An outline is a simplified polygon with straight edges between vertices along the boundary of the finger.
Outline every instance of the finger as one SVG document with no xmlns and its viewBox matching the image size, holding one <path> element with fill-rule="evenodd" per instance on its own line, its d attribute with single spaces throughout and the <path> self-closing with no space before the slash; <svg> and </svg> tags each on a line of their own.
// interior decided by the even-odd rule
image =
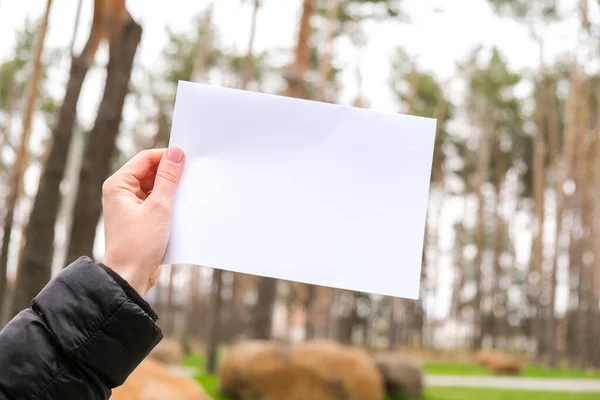
<svg viewBox="0 0 600 400">
<path fill-rule="evenodd" d="M 176 189 L 182 173 L 185 161 L 185 156 L 183 150 L 178 147 L 170 147 L 161 160 L 156 173 L 156 177 L 153 188 L 148 200 L 152 204 L 159 205 L 170 209 Z"/>
<path fill-rule="evenodd" d="M 147 175 L 139 181 L 140 187 L 140 189 L 147 193 L 151 191 L 153 189 L 156 177 L 156 172 L 158 172 L 154 169 L 150 171 L 149 171 Z"/>
<path fill-rule="evenodd" d="M 139 192 L 143 191 L 147 192 L 151 190 L 154 183 L 154 179 L 158 165 L 162 156 L 166 153 L 166 149 L 153 149 L 151 150 L 144 150 L 133 157 L 128 161 L 111 176 L 106 181 L 103 188 L 109 191 L 116 190 L 123 190 L 138 195 Z"/>
<path fill-rule="evenodd" d="M 130 175 L 140 181 L 147 177 L 151 173 L 156 170 L 163 156 L 167 150 L 165 149 L 152 149 L 148 150 L 144 150 L 133 157 L 122 166 L 116 173 Z"/>
</svg>

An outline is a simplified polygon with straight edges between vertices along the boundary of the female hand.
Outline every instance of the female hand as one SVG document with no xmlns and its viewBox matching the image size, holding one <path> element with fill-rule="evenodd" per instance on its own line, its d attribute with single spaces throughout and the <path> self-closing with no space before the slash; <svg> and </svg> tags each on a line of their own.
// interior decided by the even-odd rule
<svg viewBox="0 0 600 400">
<path fill-rule="evenodd" d="M 104 182 L 103 189 L 103 201 L 105 236 L 105 255 L 103 263 L 121 276 L 142 296 L 157 282 L 161 264 L 170 235 L 171 215 L 174 195 L 184 166 L 185 158 L 183 151 L 176 147 L 165 149 L 145 150 L 135 156 Z"/>
</svg>

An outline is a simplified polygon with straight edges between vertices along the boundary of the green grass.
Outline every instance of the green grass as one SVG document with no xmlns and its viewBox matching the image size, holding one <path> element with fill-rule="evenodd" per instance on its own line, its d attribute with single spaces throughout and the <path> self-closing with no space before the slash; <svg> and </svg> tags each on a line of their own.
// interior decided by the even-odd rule
<svg viewBox="0 0 600 400">
<path fill-rule="evenodd" d="M 537 392 L 508 390 L 486 389 L 458 388 L 443 388 L 428 388 L 423 400 L 523 400 L 599 400 L 600 394 L 596 393 L 576 393 L 554 392 Z M 210 396 L 215 400 L 230 400 L 230 399 L 218 393 L 218 385 L 217 378 L 213 376 L 205 375 L 196 378 Z"/>
<path fill-rule="evenodd" d="M 493 374 L 486 369 L 476 364 L 460 363 L 427 363 L 423 365 L 423 369 L 426 374 L 439 375 L 484 376 L 490 376 Z M 525 367 L 521 376 L 525 377 L 548 378 L 573 378 L 600 379 L 600 372 L 596 371 L 587 371 L 565 368 L 550 369 L 542 366 L 529 365 Z M 206 360 L 204 355 L 191 355 L 184 361 L 184 365 L 197 367 L 204 371 Z M 223 355 L 222 351 L 219 353 L 219 360 Z"/>
<path fill-rule="evenodd" d="M 575 378 L 600 379 L 600 372 L 594 371 L 587 371 L 565 368 L 551 369 L 539 366 L 530 365 L 525 367 L 521 376 L 527 377 L 548 378 Z M 481 376 L 487 376 L 492 375 L 489 371 L 478 365 L 474 364 L 440 363 L 430 363 L 422 365 L 426 374 L 447 375 L 458 375 Z"/>
<path fill-rule="evenodd" d="M 478 400 L 482 399 L 489 400 L 600 400 L 600 394 L 596 393 L 535 392 L 508 390 L 461 388 L 434 388 L 427 388 L 424 400 Z M 430 363 L 423 366 L 427 374 L 486 376 L 492 375 L 486 370 L 475 364 Z M 523 376 L 532 377 L 567 378 L 600 378 L 600 373 L 575 370 L 564 368 L 553 370 L 536 366 L 529 366 L 525 368 Z M 214 400 L 231 400 L 218 393 L 218 381 L 215 376 L 207 375 L 196 376 L 197 380 Z M 183 365 L 197 367 L 200 371 L 204 371 L 206 360 L 203 355 L 188 356 Z"/>
<path fill-rule="evenodd" d="M 598 393 L 577 393 L 555 392 L 536 392 L 509 390 L 460 388 L 429 388 L 426 392 L 425 400 L 519 400 L 597 400 L 600 396 Z"/>
</svg>

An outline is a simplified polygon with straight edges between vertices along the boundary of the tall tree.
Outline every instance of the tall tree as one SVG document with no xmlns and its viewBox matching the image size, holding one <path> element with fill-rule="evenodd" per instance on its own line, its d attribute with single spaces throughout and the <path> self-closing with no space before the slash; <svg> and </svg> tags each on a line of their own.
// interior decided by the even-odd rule
<svg viewBox="0 0 600 400">
<path fill-rule="evenodd" d="M 246 90 L 254 77 L 254 57 L 253 50 L 256 33 L 256 29 L 258 12 L 260 7 L 260 0 L 252 0 L 253 8 L 251 20 L 251 25 L 250 32 L 248 38 L 248 45 L 246 54 L 243 60 L 242 77 L 241 88 Z"/>
<path fill-rule="evenodd" d="M 309 67 L 311 51 L 310 53 L 309 41 L 312 29 L 311 23 L 311 19 L 315 10 L 316 4 L 316 0 L 302 0 L 302 11 L 299 26 L 295 51 L 294 61 L 291 67 L 287 78 L 288 82 L 288 86 L 285 95 L 290 97 L 303 98 L 306 96 L 305 80 L 305 74 Z"/>
<path fill-rule="evenodd" d="M 414 61 L 403 49 L 397 48 L 390 83 L 399 103 L 403 105 L 403 111 L 409 114 L 437 119 L 436 132 L 436 141 L 433 159 L 430 192 L 435 195 L 436 203 L 428 212 L 435 210 L 436 214 L 434 220 L 439 221 L 439 214 L 442 209 L 442 195 L 444 191 L 444 182 L 446 155 L 449 147 L 453 148 L 458 145 L 458 141 L 448 133 L 448 124 L 453 116 L 453 106 L 444 94 L 444 87 L 432 74 L 419 70 Z M 437 235 L 432 233 L 428 222 L 424 236 L 423 261 L 421 271 L 421 287 L 420 300 L 411 302 L 409 307 L 401 307 L 408 310 L 408 315 L 402 316 L 405 320 L 404 326 L 419 344 L 423 338 L 425 317 L 423 307 L 423 299 L 427 297 L 428 293 L 434 292 L 434 282 L 435 272 L 431 270 L 434 260 L 427 257 L 430 245 L 435 249 L 437 242 Z M 398 300 L 392 299 L 392 309 L 397 309 Z"/>
<path fill-rule="evenodd" d="M 116 144 L 116 139 L 119 131 L 125 99 L 129 91 L 129 82 L 138 45 L 141 39 L 142 29 L 128 14 L 123 1 L 119 6 L 114 8 L 109 15 L 111 34 L 109 38 L 109 57 L 104 94 L 100 104 L 95 124 L 88 136 L 86 149 L 80 174 L 78 192 L 74 212 L 70 243 L 67 254 L 67 262 L 71 263 L 81 256 L 86 255 L 92 256 L 97 224 L 101 214 L 102 204 L 102 185 L 110 173 L 112 165 L 111 161 Z"/>
<path fill-rule="evenodd" d="M 5 285 L 6 268 L 8 257 L 8 249 L 13 229 L 13 224 L 15 208 L 23 189 L 23 180 L 26 169 L 28 165 L 29 143 L 32 127 L 33 118 L 37 103 L 42 72 L 42 56 L 52 2 L 52 0 L 47 0 L 44 15 L 39 29 L 35 51 L 33 57 L 31 77 L 23 113 L 22 128 L 16 160 L 13 168 L 12 175 L 9 186 L 9 194 L 6 206 L 7 212 L 4 223 L 4 232 L 2 248 L 2 253 L 0 256 L 0 274 L 4 276 L 3 280 Z M 2 289 L 0 293 L 5 292 Z"/>
<path fill-rule="evenodd" d="M 591 328 L 588 332 L 587 345 L 587 349 L 593 349 L 592 366 L 598 370 L 600 367 L 600 350 L 595 344 L 600 336 L 600 311 L 596 305 L 600 304 L 600 295 L 598 292 L 600 288 L 600 234 L 597 227 L 600 226 L 600 199 L 600 91 L 598 86 L 600 81 L 597 77 L 596 81 L 595 106 L 596 109 L 595 116 L 594 134 L 593 159 L 591 166 L 595 171 L 593 175 L 593 182 L 591 199 L 594 205 L 592 220 L 594 228 L 591 232 L 590 242 L 593 249 L 592 254 L 593 254 L 592 275 L 590 279 L 590 285 L 591 299 L 594 306 L 590 308 L 590 320 L 592 321 Z"/>
<path fill-rule="evenodd" d="M 86 44 L 80 55 L 72 59 L 69 79 L 57 123 L 52 135 L 52 144 L 41 175 L 38 189 L 25 234 L 25 244 L 22 254 L 22 260 L 17 273 L 16 288 L 11 311 L 11 315 L 16 315 L 21 310 L 27 307 L 33 298 L 47 282 L 50 276 L 52 262 L 55 231 L 55 225 L 60 199 L 60 184 L 63 177 L 77 113 L 77 104 L 86 75 L 94 59 L 95 53 L 106 34 L 105 18 L 106 20 L 105 0 L 95 0 L 94 5 L 94 13 L 90 35 Z"/>
<path fill-rule="evenodd" d="M 553 122 L 546 120 L 553 115 L 549 110 L 550 104 L 547 70 L 544 61 L 545 32 L 551 23 L 558 21 L 561 17 L 556 0 L 487 0 L 499 15 L 513 17 L 525 24 L 531 36 L 537 43 L 540 50 L 539 59 L 540 81 L 542 82 L 536 96 L 536 106 L 534 120 L 536 127 L 534 135 L 534 160 L 532 182 L 532 192 L 535 217 L 534 222 L 531 264 L 530 269 L 531 282 L 535 282 L 530 289 L 535 314 L 533 321 L 533 334 L 537 342 L 535 358 L 539 361 L 545 340 L 545 330 L 543 326 L 544 316 L 544 307 L 539 301 L 542 296 L 542 285 L 546 279 L 542 269 L 544 249 L 543 239 L 545 216 L 545 197 L 544 192 L 546 188 L 546 163 L 542 161 L 546 158 L 546 142 L 544 138 L 554 140 L 546 131 L 554 128 L 547 124 Z"/>
<path fill-rule="evenodd" d="M 561 251 L 561 235 L 562 231 L 566 197 L 564 188 L 567 181 L 571 175 L 575 146 L 575 141 L 577 129 L 576 111 L 577 111 L 578 96 L 577 89 L 580 83 L 580 66 L 578 60 L 575 58 L 573 71 L 571 75 L 571 83 L 567 108 L 567 125 L 564 134 L 564 143 L 562 152 L 557 160 L 557 175 L 555 183 L 556 205 L 556 237 L 554 243 L 554 259 L 549 284 L 545 285 L 547 298 L 549 298 L 548 314 L 548 325 L 550 349 L 549 366 L 556 367 L 558 363 L 557 332 L 556 303 L 556 291 L 558 271 L 558 267 Z"/>
<path fill-rule="evenodd" d="M 272 330 L 272 318 L 277 292 L 277 282 L 275 279 L 263 277 L 258 280 L 258 297 L 253 309 L 251 332 L 251 336 L 256 339 L 270 339 Z"/>
<path fill-rule="evenodd" d="M 487 217 L 483 187 L 488 181 L 490 177 L 490 167 L 494 146 L 503 136 L 512 137 L 523 134 L 523 123 L 520 103 L 514 94 L 514 88 L 521 79 L 520 75 L 510 71 L 503 56 L 495 47 L 490 57 L 483 66 L 478 66 L 479 60 L 478 52 L 474 53 L 468 78 L 467 111 L 472 122 L 478 134 L 478 146 L 477 150 L 474 188 L 478 204 L 477 219 L 477 225 L 475 231 L 475 243 L 477 247 L 474 263 L 474 279 L 475 293 L 472 304 L 474 311 L 475 334 L 472 344 L 473 348 L 481 348 L 484 334 L 484 323 L 482 303 L 483 299 L 483 270 L 484 254 L 487 250 L 488 244 L 486 232 Z"/>
<path fill-rule="evenodd" d="M 36 29 L 27 21 L 23 29 L 17 32 L 17 42 L 11 59 L 0 65 L 0 109 L 3 115 L 0 136 L 0 150 L 4 150 L 6 146 L 14 148 L 10 140 L 13 128 L 13 118 L 21 112 L 21 103 L 18 99 L 22 98 L 28 86 L 26 81 L 20 77 L 25 76 L 34 57 L 36 37 Z M 12 214 L 14 210 L 5 210 L 4 217 L 2 246 L 0 256 L 0 323 L 2 318 L 2 308 L 7 292 L 7 270 L 10 239 L 10 233 L 12 229 Z M 1 164 L 3 176 L 10 171 L 2 160 Z M 12 194 L 9 190 L 6 200 L 6 204 Z M 13 172 L 18 166 L 14 165 Z M 9 179 L 13 178 L 14 173 Z"/>
<path fill-rule="evenodd" d="M 209 319 L 206 345 L 207 353 L 207 357 L 206 372 L 213 375 L 216 371 L 219 340 L 219 334 L 222 299 L 223 271 L 220 269 L 213 269 L 212 285 L 209 309 Z"/>
</svg>

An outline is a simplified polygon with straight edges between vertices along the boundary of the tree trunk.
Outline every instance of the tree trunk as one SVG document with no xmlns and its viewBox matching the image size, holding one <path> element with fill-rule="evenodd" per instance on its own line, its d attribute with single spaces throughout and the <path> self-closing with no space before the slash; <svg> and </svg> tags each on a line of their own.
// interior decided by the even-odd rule
<svg viewBox="0 0 600 400">
<path fill-rule="evenodd" d="M 349 345 L 352 344 L 354 326 L 356 325 L 357 317 L 357 306 L 356 301 L 360 292 L 342 291 L 339 299 L 341 302 L 343 311 L 338 323 L 339 327 L 337 336 L 339 342 Z"/>
<path fill-rule="evenodd" d="M 315 9 L 315 0 L 303 0 L 303 5 L 297 42 L 295 53 L 295 60 L 291 68 L 288 78 L 288 86 L 285 95 L 290 97 L 303 98 L 306 96 L 306 92 L 304 76 L 309 67 L 310 59 L 310 54 L 309 41 L 311 34 L 311 19 Z"/>
<path fill-rule="evenodd" d="M 398 305 L 398 298 L 394 297 L 389 297 L 389 316 L 388 339 L 388 350 L 393 351 L 396 349 L 398 332 L 397 325 L 396 316 Z"/>
<path fill-rule="evenodd" d="M 9 247 L 13 225 L 15 208 L 23 190 L 23 178 L 28 165 L 29 147 L 29 143 L 34 113 L 38 96 L 42 70 L 42 55 L 48 24 L 50 11 L 52 4 L 52 0 L 47 0 L 46 7 L 40 28 L 39 29 L 33 61 L 32 74 L 24 110 L 23 114 L 21 140 L 17 153 L 11 176 L 9 187 L 9 193 L 6 204 L 7 214 L 5 218 L 3 243 L 2 244 L 2 253 L 0 256 L 0 274 L 4 275 L 5 280 L 7 267 Z M 3 289 L 0 293 L 4 293 Z"/>
<path fill-rule="evenodd" d="M 103 17 L 100 7 L 100 2 L 96 0 L 94 8 L 94 17 L 89 38 L 81 54 L 72 60 L 69 79 L 61 108 L 57 125 L 53 132 L 51 148 L 40 178 L 37 194 L 34 202 L 26 232 L 22 258 L 17 274 L 15 295 L 14 295 L 10 314 L 13 316 L 28 306 L 33 298 L 50 279 L 55 231 L 55 224 L 60 202 L 60 184 L 63 177 L 77 113 L 77 105 L 82 86 L 95 54 L 104 34 Z"/>
<path fill-rule="evenodd" d="M 315 319 L 316 315 L 315 304 L 317 286 L 308 284 L 306 289 L 307 289 L 306 297 L 304 302 L 305 318 L 306 321 L 305 326 L 305 339 L 308 340 L 313 339 L 315 335 Z"/>
<path fill-rule="evenodd" d="M 548 97 L 549 93 L 549 77 L 542 71 L 542 78 L 537 100 L 535 115 L 536 115 L 536 130 L 533 141 L 533 180 L 532 184 L 533 204 L 535 216 L 535 220 L 532 254 L 532 273 L 537 276 L 537 283 L 533 284 L 530 293 L 534 305 L 535 311 L 532 327 L 532 336 L 537 342 L 535 354 L 535 362 L 540 361 L 542 347 L 541 345 L 543 333 L 542 326 L 542 304 L 540 303 L 543 255 L 543 238 L 545 214 L 545 176 L 546 172 L 545 167 L 546 151 L 545 138 L 546 116 L 549 111 Z"/>
<path fill-rule="evenodd" d="M 574 68 L 571 74 L 571 84 L 567 106 L 567 125 L 564 137 L 564 143 L 563 152 L 557 166 L 557 176 L 555 188 L 556 198 L 556 232 L 554 258 L 551 274 L 551 278 L 548 287 L 550 303 L 549 308 L 548 330 L 550 335 L 549 341 L 550 345 L 550 354 L 549 363 L 550 367 L 554 368 L 558 365 L 557 338 L 557 325 L 555 309 L 556 307 L 556 296 L 558 261 L 561 251 L 559 238 L 562 232 L 562 224 L 565 202 L 564 184 L 570 176 L 575 144 L 576 128 L 576 111 L 577 109 L 580 65 L 575 57 Z"/>
<path fill-rule="evenodd" d="M 493 348 L 499 348 L 499 338 L 506 335 L 504 330 L 503 320 L 507 305 L 505 291 L 500 284 L 503 278 L 501 262 L 501 258 L 504 252 L 505 248 L 504 240 L 505 236 L 505 222 L 501 212 L 501 208 L 503 203 L 503 193 L 502 188 L 506 173 L 504 154 L 500 148 L 499 142 L 496 148 L 495 179 L 496 192 L 495 211 L 495 219 L 496 221 L 494 243 L 494 258 L 493 265 L 494 281 L 492 293 L 493 321 L 494 321 L 492 334 L 493 340 Z"/>
<path fill-rule="evenodd" d="M 102 185 L 111 172 L 111 157 L 114 151 L 121 121 L 125 99 L 129 91 L 129 83 L 135 56 L 141 38 L 142 28 L 132 19 L 128 19 L 122 28 L 122 35 L 110 44 L 110 52 L 104 93 L 99 109 L 95 124 L 89 135 L 81 170 L 70 241 L 67 254 L 67 263 L 71 263 L 84 254 L 92 257 L 97 225 L 101 214 L 102 206 Z"/>
<path fill-rule="evenodd" d="M 192 354 L 191 339 L 193 336 L 193 329 L 196 324 L 196 318 L 198 314 L 197 303 L 196 299 L 198 294 L 200 277 L 199 274 L 199 268 L 190 264 L 189 269 L 189 280 L 187 290 L 187 296 L 184 313 L 184 326 L 182 332 L 181 340 L 184 345 L 184 351 L 186 356 Z"/>
<path fill-rule="evenodd" d="M 569 288 L 568 292 L 567 307 L 565 315 L 565 322 L 563 325 L 564 329 L 558 337 L 565 337 L 565 342 L 563 347 L 566 351 L 569 365 L 572 368 L 578 368 L 578 361 L 581 360 L 582 354 L 579 340 L 581 336 L 579 332 L 581 320 L 579 318 L 580 311 L 578 311 L 581 306 L 581 298 L 580 294 L 581 282 L 578 281 L 581 270 L 581 259 L 577 256 L 580 252 L 581 240 L 575 236 L 574 232 L 571 232 L 570 236 L 568 254 L 569 252 L 568 283 Z M 579 215 L 577 215 L 574 202 L 570 202 L 566 208 L 572 209 L 573 218 L 579 219 Z"/>
<path fill-rule="evenodd" d="M 70 53 L 72 59 L 74 56 L 74 47 L 76 39 L 80 21 L 81 12 L 83 0 L 78 0 L 78 1 L 73 29 L 70 45 Z"/>
<path fill-rule="evenodd" d="M 597 346 L 600 336 L 600 311 L 598 305 L 600 300 L 598 292 L 600 285 L 598 281 L 600 277 L 600 235 L 597 230 L 600 229 L 600 92 L 596 91 L 596 104 L 597 110 L 595 114 L 595 124 L 593 141 L 593 161 L 588 166 L 596 171 L 592 174 L 593 190 L 592 194 L 593 210 L 593 224 L 591 232 L 590 243 L 593 249 L 594 261 L 591 266 L 590 288 L 592 304 L 589 320 L 591 321 L 587 341 L 587 349 L 593 349 L 592 356 L 592 364 L 595 369 L 600 369 L 600 346 Z"/>
<path fill-rule="evenodd" d="M 272 316 L 276 298 L 277 290 L 277 280 L 265 277 L 260 277 L 258 284 L 258 298 L 253 310 L 252 333 L 252 337 L 255 339 L 270 339 L 272 330 Z"/>
<path fill-rule="evenodd" d="M 216 373 L 217 365 L 217 360 L 219 341 L 219 337 L 220 319 L 222 299 L 222 270 L 214 269 L 213 274 L 210 305 L 209 313 L 210 317 L 208 323 L 208 332 L 206 344 L 207 357 L 206 372 L 211 375 Z"/>
<path fill-rule="evenodd" d="M 0 250 L 0 327 L 4 326 L 4 314 L 8 314 L 7 305 L 9 298 L 7 282 L 8 256 L 10 241 L 10 232 L 12 228 L 14 216 L 14 211 L 8 209 L 4 215 L 3 226 L 3 237 L 2 246 Z M 8 140 L 13 122 L 13 117 L 14 111 L 13 106 L 16 96 L 13 92 L 12 85 L 7 90 L 7 103 L 5 111 L 5 116 L 4 125 L 0 134 L 0 149 L 4 148 L 5 144 Z"/>
<path fill-rule="evenodd" d="M 251 27 L 248 41 L 248 45 L 247 52 L 243 60 L 242 71 L 242 76 L 241 89 L 247 89 L 254 76 L 254 63 L 253 50 L 255 38 L 256 31 L 257 17 L 260 6 L 260 0 L 253 0 L 253 10 L 251 20 Z"/>
<path fill-rule="evenodd" d="M 322 101 L 328 101 L 327 90 L 327 85 L 329 81 L 331 73 L 331 56 L 334 38 L 336 34 L 335 25 L 339 9 L 339 0 L 329 0 L 327 4 L 325 44 L 324 44 L 319 61 L 319 70 L 320 80 L 317 95 L 317 100 Z"/>
<path fill-rule="evenodd" d="M 485 208 L 484 197 L 482 188 L 486 181 L 490 154 L 490 142 L 492 139 L 487 132 L 482 132 L 479 147 L 479 151 L 477 161 L 475 183 L 475 190 L 478 204 L 477 221 L 477 225 L 475 235 L 475 243 L 477 247 L 477 253 L 474 262 L 476 292 L 473 299 L 474 325 L 474 335 L 472 345 L 473 350 L 480 349 L 482 345 L 483 337 L 482 300 L 482 275 L 481 270 L 484 252 L 486 247 L 485 228 Z"/>
<path fill-rule="evenodd" d="M 591 290 L 591 272 L 592 264 L 586 256 L 592 254 L 593 246 L 591 239 L 593 208 L 591 201 L 591 193 L 594 173 L 593 162 L 593 147 L 596 141 L 590 141 L 588 134 L 590 119 L 589 107 L 590 95 L 590 79 L 586 76 L 582 83 L 580 96 L 582 100 L 578 115 L 578 153 L 581 157 L 576 157 L 577 183 L 577 197 L 580 203 L 581 211 L 582 243 L 577 255 L 580 266 L 579 277 L 580 289 L 579 330 L 578 346 L 581 352 L 580 368 L 584 369 L 591 365 L 591 352 L 586 351 L 589 334 L 593 319 L 591 309 L 595 307 L 592 302 L 593 294 Z"/>
<path fill-rule="evenodd" d="M 165 323 L 164 327 L 167 334 L 173 334 L 175 330 L 174 288 L 174 283 L 176 274 L 177 266 L 175 265 L 170 265 L 169 279 L 166 298 L 165 309 L 163 310 Z"/>
</svg>

